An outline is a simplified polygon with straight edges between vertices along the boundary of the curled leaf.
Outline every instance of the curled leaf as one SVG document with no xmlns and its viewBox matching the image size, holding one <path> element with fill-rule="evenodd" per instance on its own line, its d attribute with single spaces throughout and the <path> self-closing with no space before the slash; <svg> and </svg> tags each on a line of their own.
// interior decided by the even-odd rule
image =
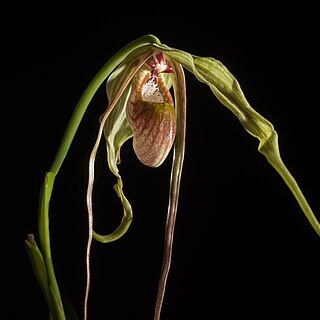
<svg viewBox="0 0 320 320">
<path fill-rule="evenodd" d="M 125 141 L 132 137 L 132 131 L 125 116 L 125 107 L 130 91 L 130 81 L 137 71 L 153 52 L 147 47 L 145 48 L 139 48 L 126 57 L 126 58 L 116 71 L 116 76 L 111 75 L 110 86 L 107 90 L 110 99 L 109 105 L 106 111 L 100 118 L 100 124 L 98 136 L 89 161 L 89 179 L 87 196 L 88 212 L 92 218 L 92 194 L 94 179 L 94 166 L 96 154 L 102 137 L 102 133 L 104 133 L 106 141 L 108 166 L 117 179 L 117 183 L 114 187 L 123 205 L 123 217 L 117 229 L 109 235 L 100 235 L 93 231 L 94 238 L 99 241 L 104 243 L 116 240 L 126 232 L 132 220 L 132 211 L 130 203 L 126 198 L 123 192 L 123 183 L 117 165 L 120 161 L 120 151 L 121 147 Z"/>
</svg>

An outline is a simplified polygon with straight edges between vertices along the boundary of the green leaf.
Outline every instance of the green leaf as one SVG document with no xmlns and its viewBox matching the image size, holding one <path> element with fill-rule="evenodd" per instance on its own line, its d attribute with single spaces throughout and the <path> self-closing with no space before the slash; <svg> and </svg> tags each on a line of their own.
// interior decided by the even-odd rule
<svg viewBox="0 0 320 320">
<path fill-rule="evenodd" d="M 48 277 L 46 268 L 42 254 L 38 247 L 33 235 L 31 234 L 30 233 L 25 241 L 26 248 L 37 280 L 40 286 L 44 296 L 48 304 L 49 304 L 50 298 L 48 284 Z"/>
<path fill-rule="evenodd" d="M 62 301 L 64 308 L 66 316 L 66 320 L 79 320 L 79 318 L 73 305 L 70 300 L 66 296 L 62 296 Z"/>
<path fill-rule="evenodd" d="M 258 151 L 263 154 L 278 173 L 291 191 L 305 215 L 316 232 L 320 237 L 320 225 L 317 219 L 304 196 L 296 181 L 281 159 L 278 142 L 278 136 L 272 124 L 251 107 L 244 95 L 237 80 L 225 66 L 221 62 L 210 57 L 201 57 L 163 45 L 153 45 L 158 49 L 165 51 L 166 55 L 182 64 L 188 70 L 195 75 L 198 80 L 208 85 L 214 94 L 223 105 L 233 112 L 248 133 L 260 140 Z"/>
</svg>

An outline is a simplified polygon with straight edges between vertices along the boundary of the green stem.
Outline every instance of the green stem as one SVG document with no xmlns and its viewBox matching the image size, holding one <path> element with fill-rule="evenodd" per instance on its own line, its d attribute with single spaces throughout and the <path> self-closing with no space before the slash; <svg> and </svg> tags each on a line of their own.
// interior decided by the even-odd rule
<svg viewBox="0 0 320 320">
<path fill-rule="evenodd" d="M 151 35 L 147 35 L 136 40 L 130 43 L 120 50 L 112 57 L 108 61 L 96 75 L 89 84 L 82 95 L 76 107 L 70 120 L 54 160 L 51 166 L 50 171 L 56 174 L 59 170 L 65 158 L 79 125 L 84 114 L 89 104 L 97 90 L 110 74 L 114 69 L 130 52 L 139 47 L 145 45 L 152 43 L 160 43 L 160 41 L 155 37 Z"/>
<path fill-rule="evenodd" d="M 52 192 L 53 185 L 54 183 L 55 175 L 49 172 L 46 175 L 45 179 L 41 188 L 41 194 L 39 212 L 38 221 L 38 225 L 41 251 L 46 268 L 47 276 L 48 297 L 46 297 L 49 302 L 49 307 L 54 320 L 64 320 L 66 319 L 63 308 L 60 294 L 53 267 L 51 255 L 49 232 L 49 204 Z"/>
<path fill-rule="evenodd" d="M 153 43 L 161 43 L 158 39 L 151 35 L 146 35 L 130 43 L 117 52 L 114 56 L 112 56 L 91 81 L 83 93 L 72 115 L 52 164 L 49 171 L 46 175 L 41 189 L 40 198 L 40 202 L 38 220 L 38 224 L 41 252 L 46 266 L 50 296 L 50 302 L 49 307 L 54 320 L 66 320 L 57 281 L 55 275 L 51 254 L 49 224 L 49 205 L 55 179 L 67 154 L 83 116 L 91 100 L 98 89 L 118 64 L 120 64 L 129 53 L 139 47 Z"/>
</svg>

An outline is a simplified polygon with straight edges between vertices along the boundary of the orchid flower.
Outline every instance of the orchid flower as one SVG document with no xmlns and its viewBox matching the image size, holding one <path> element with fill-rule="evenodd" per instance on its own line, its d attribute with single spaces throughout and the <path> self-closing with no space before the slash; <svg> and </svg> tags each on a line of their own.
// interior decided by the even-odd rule
<svg viewBox="0 0 320 320">
<path fill-rule="evenodd" d="M 134 152 L 143 165 L 157 168 L 164 162 L 173 147 L 173 154 L 164 245 L 163 262 L 155 305 L 154 320 L 159 320 L 171 262 L 174 230 L 179 198 L 179 190 L 185 150 L 187 101 L 184 69 L 191 73 L 201 82 L 209 86 L 216 98 L 235 115 L 248 133 L 259 140 L 258 151 L 263 154 L 271 165 L 279 174 L 292 193 L 309 222 L 320 237 L 320 225 L 297 183 L 281 159 L 278 142 L 278 135 L 271 123 L 251 107 L 245 97 L 237 80 L 221 62 L 210 57 L 201 57 L 162 44 L 159 39 L 149 34 L 130 43 L 118 52 L 106 63 L 89 84 L 78 103 L 49 172 L 47 174 L 42 188 L 39 212 L 39 230 L 41 250 L 37 247 L 33 235 L 29 235 L 26 244 L 36 275 L 48 303 L 53 319 L 58 320 L 66 319 L 51 259 L 49 232 L 49 206 L 54 180 L 62 164 L 86 109 L 98 88 L 106 81 L 108 107 L 101 116 L 99 130 L 89 160 L 89 176 L 87 192 L 88 224 L 89 228 L 86 259 L 87 279 L 84 307 L 84 320 L 88 319 L 87 303 L 88 304 L 90 281 L 90 251 L 93 239 L 103 243 L 115 241 L 124 235 L 130 226 L 133 216 L 131 205 L 123 191 L 123 182 L 118 168 L 121 158 L 121 147 L 127 141 L 132 140 Z M 92 198 L 95 173 L 95 159 L 103 136 L 106 144 L 108 167 L 117 180 L 114 188 L 123 206 L 122 220 L 117 228 L 110 234 L 102 235 L 94 231 Z"/>
</svg>

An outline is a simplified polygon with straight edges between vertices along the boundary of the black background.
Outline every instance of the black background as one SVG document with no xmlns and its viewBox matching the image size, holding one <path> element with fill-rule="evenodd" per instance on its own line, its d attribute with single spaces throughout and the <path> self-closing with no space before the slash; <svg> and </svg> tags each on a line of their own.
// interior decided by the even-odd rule
<svg viewBox="0 0 320 320">
<path fill-rule="evenodd" d="M 6 183 L 2 192 L 4 215 L 3 263 L 9 270 L 4 272 L 6 305 L 2 308 L 8 319 L 48 319 L 48 312 L 24 246 L 27 233 L 34 233 L 37 241 L 37 214 L 39 190 L 45 174 L 52 162 L 75 105 L 89 82 L 109 58 L 130 41 L 149 33 L 158 37 L 162 43 L 201 56 L 210 56 L 221 61 L 236 77 L 252 107 L 273 123 L 279 135 L 279 144 L 283 160 L 296 179 L 319 220 L 319 163 L 318 84 L 317 75 L 318 66 L 316 9 L 305 2 L 301 5 L 280 6 L 275 2 L 261 2 L 255 5 L 231 4 L 194 4 L 185 11 L 187 4 L 174 6 L 170 3 L 115 3 L 60 5 L 53 3 L 46 5 L 21 5 L 2 11 L 8 18 L 3 27 L 3 64 L 5 88 L 2 123 L 4 130 L 3 170 Z M 300 209 L 296 201 L 280 177 L 257 150 L 258 141 L 247 133 L 230 111 L 220 104 L 208 88 L 187 72 L 187 131 L 186 152 L 174 242 L 173 259 L 161 319 L 315 319 L 319 309 L 319 256 L 320 240 Z M 89 303 L 89 319 L 152 319 L 162 257 L 163 241 L 172 153 L 159 169 L 143 167 L 135 157 L 130 142 L 123 147 L 120 169 L 124 182 L 124 191 L 133 206 L 134 217 L 131 227 L 123 238 L 111 244 L 92 243 L 92 284 Z M 85 284 L 85 254 L 87 231 L 86 203 L 87 171 L 88 159 L 98 131 L 98 119 L 108 105 L 103 85 L 90 104 L 55 183 L 50 209 L 50 229 L 53 261 L 61 293 L 69 298 L 82 319 Z M 102 143 L 96 166 L 96 183 L 94 191 L 95 229 L 103 234 L 112 231 L 121 220 L 121 206 L 112 188 L 115 180 L 108 172 Z"/>
</svg>

